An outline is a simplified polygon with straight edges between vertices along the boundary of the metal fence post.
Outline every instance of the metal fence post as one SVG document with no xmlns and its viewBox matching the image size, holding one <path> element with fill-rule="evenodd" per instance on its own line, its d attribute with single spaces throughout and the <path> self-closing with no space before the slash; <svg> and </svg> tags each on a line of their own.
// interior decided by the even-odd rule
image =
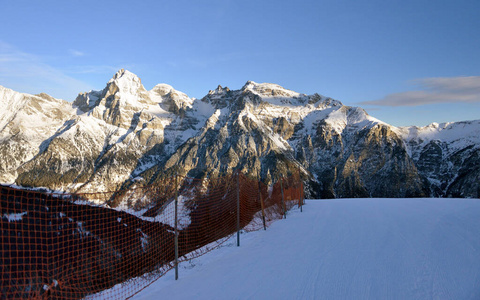
<svg viewBox="0 0 480 300">
<path fill-rule="evenodd" d="M 303 207 L 304 203 L 303 194 L 304 193 L 303 188 L 304 188 L 303 186 L 303 182 L 300 182 L 300 200 L 302 205 L 301 208 L 301 212 L 303 212 Z"/>
<path fill-rule="evenodd" d="M 178 280 L 178 173 L 176 173 L 175 176 L 175 280 Z"/>
<path fill-rule="evenodd" d="M 263 198 L 261 192 L 261 183 L 262 182 L 258 181 L 258 187 L 260 200 L 262 213 L 262 217 L 264 230 L 266 230 L 266 225 L 265 216 L 264 205 Z"/>
<path fill-rule="evenodd" d="M 301 193 L 300 188 L 301 190 L 301 184 L 299 184 L 299 189 L 298 196 L 299 194 L 300 209 L 302 213 L 303 211 L 303 201 L 301 197 Z"/>
<path fill-rule="evenodd" d="M 297 182 L 298 190 L 298 195 L 299 199 L 300 207 L 301 212 L 303 212 L 303 201 L 302 197 L 303 189 L 303 184 L 301 178 L 301 171 L 299 166 L 298 175 L 298 184 Z"/>
<path fill-rule="evenodd" d="M 281 191 L 282 199 L 283 209 L 284 215 L 284 219 L 286 219 L 286 208 L 284 196 L 283 183 L 283 175 L 280 180 Z"/>
<path fill-rule="evenodd" d="M 240 245 L 240 199 L 239 195 L 240 193 L 239 174 L 239 170 L 237 173 L 237 247 L 241 246 Z"/>
</svg>

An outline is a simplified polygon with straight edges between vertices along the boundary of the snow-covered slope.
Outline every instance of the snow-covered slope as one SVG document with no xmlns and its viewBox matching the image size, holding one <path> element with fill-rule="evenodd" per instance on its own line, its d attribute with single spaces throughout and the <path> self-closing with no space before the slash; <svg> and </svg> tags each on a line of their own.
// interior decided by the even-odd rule
<svg viewBox="0 0 480 300">
<path fill-rule="evenodd" d="M 33 95 L 19 93 L 4 87 L 0 86 L 0 101 L 2 109 L 0 111 L 0 182 L 14 182 L 19 174 L 19 169 L 26 162 L 35 158 L 35 156 L 47 146 L 47 141 L 61 131 L 75 115 L 75 111 L 71 106 L 71 104 L 63 100 L 55 99 L 45 94 Z"/>
<path fill-rule="evenodd" d="M 170 299 L 478 299 L 480 295 L 480 261 L 477 256 L 480 249 L 480 218 L 480 199 L 345 199 L 328 201 L 307 200 L 302 214 L 298 211 L 289 214 L 286 220 L 279 220 L 266 230 L 241 235 L 241 246 L 237 248 L 234 239 L 223 247 L 198 258 L 181 264 L 179 270 L 179 280 L 175 282 L 173 271 L 165 275 L 152 285 L 133 298 L 139 300 L 155 299 L 159 297 Z"/>
<path fill-rule="evenodd" d="M 402 127 L 398 128 L 398 131 L 407 144 L 412 145 L 416 144 L 419 146 L 424 147 L 429 143 L 433 141 L 440 141 L 449 145 L 448 149 L 450 154 L 471 145 L 480 145 L 480 120 L 476 120 L 472 121 L 468 121 L 437 124 L 436 122 L 424 127 L 418 127 L 414 126 L 408 127 Z M 410 149 L 412 152 L 416 149 Z"/>
</svg>

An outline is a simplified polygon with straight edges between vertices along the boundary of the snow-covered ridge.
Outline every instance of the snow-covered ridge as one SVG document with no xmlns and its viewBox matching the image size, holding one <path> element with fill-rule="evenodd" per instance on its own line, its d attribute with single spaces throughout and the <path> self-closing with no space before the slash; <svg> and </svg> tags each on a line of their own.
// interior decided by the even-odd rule
<svg viewBox="0 0 480 300">
<path fill-rule="evenodd" d="M 0 133 L 4 129 L 7 124 L 12 120 L 14 116 L 16 111 L 25 104 L 27 100 L 25 94 L 19 93 L 7 88 L 0 86 L 0 101 L 3 109 L 0 110 Z"/>
<path fill-rule="evenodd" d="M 24 93 L 20 93 L 0 86 L 0 101 L 2 109 L 0 111 L 0 138 L 11 135 L 15 135 L 19 133 L 25 136 L 30 136 L 33 140 L 38 140 L 54 133 L 56 129 L 52 128 L 61 124 L 67 119 L 74 115 L 74 110 L 68 102 L 64 100 L 54 98 L 46 94 L 32 95 Z"/>
<path fill-rule="evenodd" d="M 271 83 L 257 83 L 253 81 L 247 81 L 247 83 L 243 86 L 242 90 L 249 90 L 260 96 L 265 97 L 280 97 L 297 98 L 302 96 L 306 96 L 305 94 L 301 94 L 284 88 L 279 85 Z"/>
<path fill-rule="evenodd" d="M 370 128 L 378 124 L 388 125 L 387 124 L 375 118 L 370 116 L 365 110 L 359 107 L 348 107 L 344 106 L 334 110 L 325 118 L 325 122 L 331 125 L 336 132 L 340 134 L 347 128 L 347 126 L 353 129 L 358 130 L 366 128 Z"/>
<path fill-rule="evenodd" d="M 186 94 L 176 91 L 172 86 L 164 83 L 160 83 L 162 84 L 158 84 L 151 89 L 150 91 L 155 93 L 159 95 L 160 96 L 164 96 L 172 92 L 181 93 L 181 94 L 186 96 Z"/>
<path fill-rule="evenodd" d="M 438 124 L 437 122 L 423 127 L 414 126 L 397 128 L 397 131 L 406 142 L 415 142 L 423 144 L 427 144 L 432 141 L 441 141 L 450 144 L 456 148 L 464 147 L 467 145 L 480 145 L 480 120 L 472 120 L 474 121 L 451 122 Z"/>
</svg>

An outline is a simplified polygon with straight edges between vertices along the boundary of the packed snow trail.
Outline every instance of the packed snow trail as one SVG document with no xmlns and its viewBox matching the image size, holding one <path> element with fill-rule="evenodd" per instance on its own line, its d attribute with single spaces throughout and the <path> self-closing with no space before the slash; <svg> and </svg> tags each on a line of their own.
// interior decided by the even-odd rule
<svg viewBox="0 0 480 300">
<path fill-rule="evenodd" d="M 453 299 L 480 299 L 480 199 L 347 199 L 343 200 L 308 200 L 303 212 L 295 211 L 289 214 L 286 220 L 278 220 L 265 231 L 259 231 L 242 235 L 241 246 L 237 248 L 233 240 L 227 245 L 204 256 L 181 265 L 179 281 L 175 281 L 173 272 L 168 273 L 151 286 L 137 295 L 134 299 Z"/>
</svg>

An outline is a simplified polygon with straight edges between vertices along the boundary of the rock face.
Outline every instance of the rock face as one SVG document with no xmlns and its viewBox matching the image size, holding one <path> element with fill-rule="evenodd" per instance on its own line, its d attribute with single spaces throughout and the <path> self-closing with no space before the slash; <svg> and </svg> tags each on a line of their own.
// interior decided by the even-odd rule
<svg viewBox="0 0 480 300">
<path fill-rule="evenodd" d="M 0 182 L 68 191 L 88 192 L 114 190 L 118 188 L 149 184 L 174 173 L 200 178 L 213 177 L 240 169 L 250 176 L 260 177 L 269 183 L 294 170 L 299 170 L 307 188 L 307 196 L 327 198 L 354 197 L 412 197 L 435 196 L 458 197 L 480 197 L 480 121 L 436 124 L 421 128 L 415 127 L 396 128 L 371 117 L 362 108 L 345 106 L 340 102 L 317 94 L 311 95 L 300 94 L 273 84 L 260 84 L 249 81 L 239 91 L 219 86 L 201 99 L 193 99 L 165 84 L 159 84 L 148 92 L 136 75 L 120 69 L 102 90 L 79 94 L 73 104 L 42 94 L 36 96 L 18 93 L 0 86 L 0 104 L 8 109 L 0 112 Z"/>
<path fill-rule="evenodd" d="M 446 123 L 440 124 L 434 123 L 428 126 L 420 128 L 416 127 L 401 128 L 397 131 L 405 141 L 406 147 L 417 167 L 418 171 L 422 176 L 425 187 L 428 192 L 428 196 L 436 197 L 440 196 L 455 197 L 480 197 L 480 120 L 451 123 Z"/>
</svg>

